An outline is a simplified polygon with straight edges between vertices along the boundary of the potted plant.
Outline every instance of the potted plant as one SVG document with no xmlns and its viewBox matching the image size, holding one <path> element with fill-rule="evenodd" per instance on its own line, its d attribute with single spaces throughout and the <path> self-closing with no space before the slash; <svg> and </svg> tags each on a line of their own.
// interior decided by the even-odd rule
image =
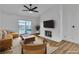
<svg viewBox="0 0 79 59">
<path fill-rule="evenodd" d="M 36 33 L 39 33 L 40 27 L 38 24 L 36 27 Z"/>
</svg>

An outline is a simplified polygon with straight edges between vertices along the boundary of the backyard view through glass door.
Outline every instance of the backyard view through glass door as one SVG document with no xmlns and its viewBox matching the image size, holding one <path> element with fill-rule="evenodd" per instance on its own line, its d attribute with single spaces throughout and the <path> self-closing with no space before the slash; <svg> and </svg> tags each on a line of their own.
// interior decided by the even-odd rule
<svg viewBox="0 0 79 59">
<path fill-rule="evenodd" d="M 19 25 L 19 34 L 31 34 L 31 21 L 20 20 L 18 21 Z"/>
</svg>

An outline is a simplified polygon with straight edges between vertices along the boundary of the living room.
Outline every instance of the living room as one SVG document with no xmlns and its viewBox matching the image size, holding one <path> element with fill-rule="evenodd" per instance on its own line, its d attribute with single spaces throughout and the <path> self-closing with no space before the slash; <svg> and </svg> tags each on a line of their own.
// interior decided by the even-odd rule
<svg viewBox="0 0 79 59">
<path fill-rule="evenodd" d="M 73 53 L 71 54 L 75 53 L 79 53 L 79 47 L 78 49 L 79 44 L 78 44 L 79 42 L 78 37 L 79 39 L 78 33 L 79 35 L 79 29 L 78 31 L 79 26 L 78 22 L 79 16 L 78 18 L 79 12 L 78 13 L 79 8 L 79 5 L 77 4 L 78 5 L 70 4 L 72 5 L 67 4 L 63 5 L 65 4 L 1 4 L 0 7 L 0 32 L 1 30 L 0 35 L 0 39 L 1 43 L 0 41 L 1 54 L 24 54 L 22 53 L 28 54 L 32 53 L 33 54 L 37 54 L 41 53 L 42 55 L 42 53 L 47 54 L 55 54 L 53 53 L 60 54 L 66 54 Z M 40 43 L 43 49 L 44 47 L 44 50 L 38 50 L 42 48 L 40 48 L 34 51 L 32 50 L 33 51 L 29 50 L 34 48 L 29 48 L 24 46 L 26 45 L 22 46 L 24 45 L 22 44 L 25 40 L 26 39 L 27 39 L 26 42 L 28 46 L 28 43 L 31 45 L 35 44 L 34 49 L 38 44 L 38 47 Z M 6 43 L 7 41 L 2 41 L 3 38 L 5 39 L 4 37 L 11 39 L 12 39 L 10 43 L 8 44 L 10 45 L 6 45 L 9 43 Z M 9 50 L 5 49 L 3 49 L 8 47 L 5 47 L 6 46 L 8 46 L 10 49 Z M 30 43 L 29 43 L 31 38 L 32 39 L 31 41 L 34 41 Z M 45 43 L 43 47 L 42 43 Z M 23 50 L 24 47 L 26 50 L 28 51 Z M 3 33 L 3 37 L 2 34 L 1 33 Z M 3 47 L 3 44 L 5 46 Z M 34 10 L 31 9 L 33 8 Z M 4 42 L 4 44 L 3 43 L 1 42 Z M 71 50 L 70 48 L 71 46 Z M 53 26 L 50 26 L 51 25 Z M 74 49 L 75 48 L 77 49 Z"/>
</svg>

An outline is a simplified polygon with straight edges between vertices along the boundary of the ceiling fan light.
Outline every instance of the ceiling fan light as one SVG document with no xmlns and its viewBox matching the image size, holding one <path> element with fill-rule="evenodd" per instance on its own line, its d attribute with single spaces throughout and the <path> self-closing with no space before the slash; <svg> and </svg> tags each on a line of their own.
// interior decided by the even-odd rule
<svg viewBox="0 0 79 59">
<path fill-rule="evenodd" d="M 29 11 L 29 13 L 34 13 L 31 11 Z"/>
</svg>

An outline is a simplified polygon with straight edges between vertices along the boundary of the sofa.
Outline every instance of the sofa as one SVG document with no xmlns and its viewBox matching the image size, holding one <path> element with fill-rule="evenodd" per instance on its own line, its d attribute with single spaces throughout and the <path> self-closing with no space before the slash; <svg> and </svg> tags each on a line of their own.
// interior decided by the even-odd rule
<svg viewBox="0 0 79 59">
<path fill-rule="evenodd" d="M 13 37 L 11 34 L 7 34 L 6 37 L 5 37 L 1 39 L 0 40 L 0 52 L 2 52 L 2 51 L 11 49 L 12 45 L 12 41 Z"/>
<path fill-rule="evenodd" d="M 14 38 L 18 38 L 19 36 L 19 34 L 15 32 L 11 32 L 11 34 L 13 37 Z"/>
</svg>

